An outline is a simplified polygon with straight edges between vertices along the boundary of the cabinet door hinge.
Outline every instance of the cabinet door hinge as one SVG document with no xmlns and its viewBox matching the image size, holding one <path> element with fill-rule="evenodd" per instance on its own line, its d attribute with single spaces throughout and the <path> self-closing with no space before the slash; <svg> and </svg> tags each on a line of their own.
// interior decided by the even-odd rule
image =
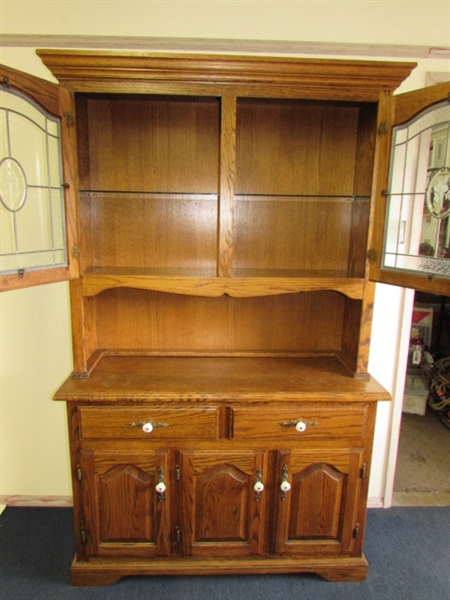
<svg viewBox="0 0 450 600">
<path fill-rule="evenodd" d="M 86 544 L 87 540 L 86 537 L 86 533 L 84 527 L 81 527 L 80 531 L 81 535 L 81 539 L 83 544 Z"/>
<path fill-rule="evenodd" d="M 367 253 L 367 257 L 370 262 L 374 262 L 378 260 L 378 251 L 372 248 L 370 249 L 369 249 Z"/>
<path fill-rule="evenodd" d="M 70 112 L 64 114 L 64 116 L 67 127 L 74 127 L 75 125 L 75 118 L 74 113 Z"/>
<path fill-rule="evenodd" d="M 353 531 L 353 538 L 356 539 L 358 538 L 359 534 L 359 523 L 357 523 Z"/>
<path fill-rule="evenodd" d="M 178 525 L 177 527 L 176 525 L 175 530 L 175 541 L 176 543 L 180 543 L 181 541 L 181 531 Z"/>
<path fill-rule="evenodd" d="M 177 463 L 175 466 L 175 479 L 176 481 L 180 481 L 181 477 L 181 474 L 180 467 Z"/>
<path fill-rule="evenodd" d="M 379 136 L 384 135 L 386 134 L 388 130 L 387 124 L 385 121 L 381 121 L 379 125 L 377 131 Z"/>
<path fill-rule="evenodd" d="M 76 470 L 77 478 L 80 482 L 82 479 L 82 470 L 80 465 L 78 463 Z"/>
<path fill-rule="evenodd" d="M 366 462 L 364 462 L 360 470 L 360 477 L 361 479 L 365 479 L 366 475 Z"/>
<path fill-rule="evenodd" d="M 228 408 L 228 438 L 231 439 L 234 437 L 234 412 L 232 408 Z"/>
</svg>

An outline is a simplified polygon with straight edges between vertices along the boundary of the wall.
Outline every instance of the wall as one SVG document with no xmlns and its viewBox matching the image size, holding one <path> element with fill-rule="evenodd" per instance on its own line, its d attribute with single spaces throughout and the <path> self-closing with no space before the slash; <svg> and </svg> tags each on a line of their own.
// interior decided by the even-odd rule
<svg viewBox="0 0 450 600">
<path fill-rule="evenodd" d="M 177 46 L 177 38 L 187 39 L 202 49 L 200 38 L 208 40 L 212 48 L 219 43 L 214 40 L 242 40 L 231 47 L 238 52 L 246 43 L 259 51 L 262 45 L 251 40 L 261 40 L 275 44 L 272 49 L 304 52 L 353 54 L 357 51 L 380 56 L 384 54 L 403 60 L 419 56 L 419 66 L 400 91 L 424 87 L 427 71 L 449 71 L 449 55 L 438 49 L 450 46 L 450 5 L 447 1 L 409 0 L 367 1 L 316 0 L 312 1 L 213 1 L 167 0 L 163 2 L 128 0 L 124 2 L 81 1 L 2 0 L 2 34 L 28 35 L 32 46 L 36 35 L 132 36 L 122 43 L 132 45 L 133 36 L 157 37 L 147 42 L 149 47 L 166 37 L 166 44 Z M 2 368 L 0 496 L 11 502 L 24 495 L 27 502 L 49 496 L 64 501 L 70 494 L 68 450 L 63 405 L 51 402 L 52 393 L 71 371 L 70 331 L 67 283 L 5 293 L 0 296 Z M 372 342 L 369 367 L 372 374 L 398 398 L 401 393 L 401 377 L 397 378 L 398 367 L 402 368 L 401 341 L 401 321 L 405 299 L 410 302 L 411 293 L 388 286 L 377 285 Z M 386 475 L 394 466 L 388 464 L 391 432 L 396 426 L 391 403 L 381 403 L 378 410 L 373 466 L 369 493 L 371 505 L 381 505 L 385 490 Z M 52 78 L 30 47 L 23 46 L 21 37 L 21 45 L 0 48 L 0 59 L 4 64 L 43 77 Z M 316 46 L 313 42 L 339 43 L 343 46 Z M 422 52 L 418 46 L 433 47 L 432 53 Z M 367 44 L 390 45 L 367 48 Z M 443 58 L 422 58 L 431 55 Z"/>
</svg>

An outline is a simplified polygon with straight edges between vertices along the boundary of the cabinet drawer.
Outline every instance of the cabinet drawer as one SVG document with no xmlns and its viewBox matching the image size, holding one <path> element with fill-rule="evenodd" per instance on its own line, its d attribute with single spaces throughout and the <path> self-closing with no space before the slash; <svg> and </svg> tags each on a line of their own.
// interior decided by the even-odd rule
<svg viewBox="0 0 450 600">
<path fill-rule="evenodd" d="M 106 407 L 80 407 L 81 437 L 86 438 L 114 438 L 137 439 L 209 439 L 217 437 L 219 420 L 217 407 L 187 408 L 120 407 L 116 408 Z"/>
<path fill-rule="evenodd" d="M 345 407 L 321 405 L 309 406 L 279 405 L 281 406 L 255 407 L 239 407 L 233 408 L 233 437 L 238 439 L 249 438 L 284 440 L 346 438 L 362 438 L 364 434 L 366 406 L 362 405 Z"/>
</svg>

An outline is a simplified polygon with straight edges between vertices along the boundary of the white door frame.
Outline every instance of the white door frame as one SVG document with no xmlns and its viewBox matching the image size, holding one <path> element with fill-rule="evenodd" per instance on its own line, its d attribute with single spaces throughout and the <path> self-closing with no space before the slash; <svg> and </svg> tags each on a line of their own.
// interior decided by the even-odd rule
<svg viewBox="0 0 450 600">
<path fill-rule="evenodd" d="M 402 289 L 401 312 L 401 321 L 399 327 L 399 336 L 397 366 L 394 376 L 394 388 L 392 394 L 392 412 L 386 474 L 384 496 L 383 504 L 385 509 L 392 506 L 399 441 L 402 415 L 403 401 L 410 337 L 411 326 L 414 303 L 415 291 L 410 289 Z"/>
</svg>

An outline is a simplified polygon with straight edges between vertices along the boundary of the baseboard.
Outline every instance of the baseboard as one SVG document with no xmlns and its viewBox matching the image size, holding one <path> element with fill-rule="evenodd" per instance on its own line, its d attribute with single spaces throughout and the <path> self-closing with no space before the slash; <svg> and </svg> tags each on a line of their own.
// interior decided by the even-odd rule
<svg viewBox="0 0 450 600">
<path fill-rule="evenodd" d="M 73 507 L 73 500 L 72 496 L 45 496 L 23 495 L 0 495 L 0 505 L 22 507 Z"/>
<path fill-rule="evenodd" d="M 369 496 L 367 503 L 367 507 L 370 508 L 384 508 L 384 503 L 383 498 L 377 497 L 370 498 Z"/>
</svg>

